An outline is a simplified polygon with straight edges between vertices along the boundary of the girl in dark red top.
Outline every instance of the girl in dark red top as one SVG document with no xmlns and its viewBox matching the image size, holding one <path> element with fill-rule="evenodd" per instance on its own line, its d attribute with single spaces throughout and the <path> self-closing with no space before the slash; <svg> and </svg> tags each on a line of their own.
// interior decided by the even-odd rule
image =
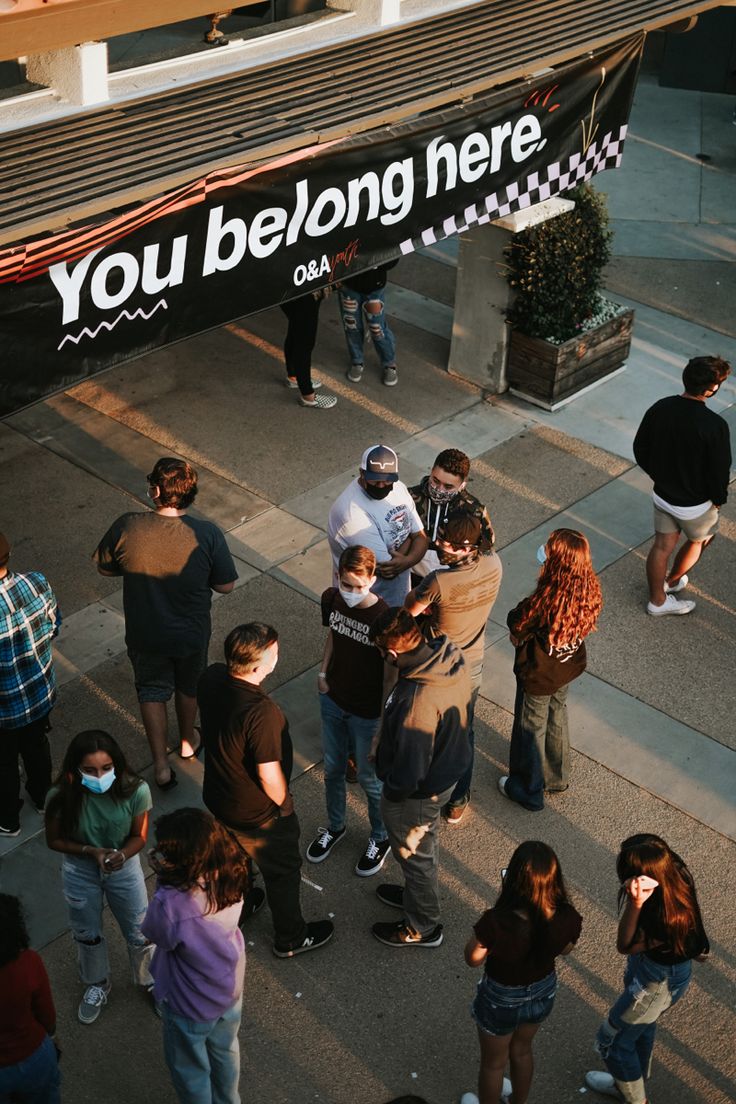
<svg viewBox="0 0 736 1104">
<path fill-rule="evenodd" d="M 56 1049 L 51 1037 L 56 1030 L 56 1014 L 45 967 L 39 955 L 29 948 L 29 941 L 18 898 L 0 893 L 0 1099 L 36 1104 L 59 1104 L 59 1069 Z"/>
<path fill-rule="evenodd" d="M 586 664 L 585 637 L 594 630 L 603 604 L 600 586 L 592 565 L 589 543 L 582 533 L 567 528 L 551 532 L 545 546 L 537 552 L 542 565 L 535 591 L 507 615 L 511 643 L 516 647 L 514 667 L 517 684 L 508 774 L 498 779 L 501 794 L 530 811 L 543 809 L 545 792 L 560 792 L 568 788 L 570 752 L 566 703 L 569 684 L 584 671 Z"/>
<path fill-rule="evenodd" d="M 646 1082 L 651 1070 L 651 1059 L 658 1018 L 684 995 L 690 981 L 693 960 L 704 961 L 709 952 L 709 943 L 703 925 L 693 878 L 685 863 L 659 836 L 639 833 L 623 841 L 617 861 L 620 915 L 616 950 L 628 956 L 624 977 L 624 991 L 615 1003 L 597 1033 L 595 1048 L 604 1060 L 609 1072 L 592 1071 L 586 1074 L 586 1084 L 597 1092 L 633 1104 L 647 1104 Z"/>
<path fill-rule="evenodd" d="M 484 972 L 470 1011 L 477 1025 L 481 1052 L 478 1097 L 471 1093 L 464 1094 L 460 1104 L 495 1104 L 513 1091 L 513 1104 L 526 1104 L 533 1074 L 532 1039 L 553 1008 L 557 987 L 555 958 L 569 953 L 580 936 L 582 920 L 568 898 L 559 862 L 553 850 L 541 841 L 526 841 L 516 849 L 503 876 L 501 892 L 494 907 L 483 914 L 466 946 L 465 959 L 469 966 L 484 965 Z M 510 1061 L 510 1081 L 503 1076 L 506 1062 Z"/>
</svg>

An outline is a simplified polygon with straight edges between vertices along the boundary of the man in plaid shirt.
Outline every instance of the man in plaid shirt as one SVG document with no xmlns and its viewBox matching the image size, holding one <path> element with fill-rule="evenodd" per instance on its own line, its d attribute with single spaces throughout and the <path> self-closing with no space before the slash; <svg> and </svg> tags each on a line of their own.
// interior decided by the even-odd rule
<svg viewBox="0 0 736 1104">
<path fill-rule="evenodd" d="M 26 791 L 34 807 L 41 813 L 51 781 L 51 757 L 47 734 L 50 727 L 48 718 L 56 696 L 51 640 L 57 633 L 61 621 L 56 599 L 46 578 L 39 572 L 21 574 L 8 571 L 10 546 L 6 537 L 0 532 L 0 836 L 19 836 L 20 784 L 18 757 L 22 758 L 26 774 Z"/>
</svg>

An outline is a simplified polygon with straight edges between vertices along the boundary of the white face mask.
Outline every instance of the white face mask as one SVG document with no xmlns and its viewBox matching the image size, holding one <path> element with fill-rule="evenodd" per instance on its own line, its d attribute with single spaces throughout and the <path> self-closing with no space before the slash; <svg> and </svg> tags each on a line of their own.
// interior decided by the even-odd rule
<svg viewBox="0 0 736 1104">
<path fill-rule="evenodd" d="M 539 564 L 545 564 L 547 557 L 546 551 L 546 547 L 544 544 L 539 546 L 536 555 L 537 560 Z"/>
<path fill-rule="evenodd" d="M 370 592 L 370 587 L 355 591 L 349 591 L 339 588 L 339 593 L 344 602 L 349 608 L 353 608 L 361 603 L 367 597 Z"/>
</svg>

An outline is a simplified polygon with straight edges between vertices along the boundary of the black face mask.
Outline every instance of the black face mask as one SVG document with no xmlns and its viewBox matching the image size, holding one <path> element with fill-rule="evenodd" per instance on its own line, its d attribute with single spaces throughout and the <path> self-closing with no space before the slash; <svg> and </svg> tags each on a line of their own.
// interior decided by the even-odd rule
<svg viewBox="0 0 736 1104">
<path fill-rule="evenodd" d="M 390 493 L 392 489 L 392 485 L 381 487 L 375 486 L 367 480 L 364 485 L 365 492 L 374 500 L 381 500 L 386 498 Z"/>
</svg>

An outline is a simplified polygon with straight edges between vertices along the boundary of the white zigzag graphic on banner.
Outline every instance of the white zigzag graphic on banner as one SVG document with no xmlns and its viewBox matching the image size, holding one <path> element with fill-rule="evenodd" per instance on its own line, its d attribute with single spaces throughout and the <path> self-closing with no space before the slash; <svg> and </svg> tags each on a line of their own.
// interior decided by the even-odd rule
<svg viewBox="0 0 736 1104">
<path fill-rule="evenodd" d="M 160 308 L 168 309 L 167 301 L 161 298 L 147 314 L 143 308 L 139 308 L 131 314 L 126 309 L 122 310 L 113 322 L 103 321 L 93 330 L 85 326 L 78 335 L 66 334 L 57 348 L 57 352 L 61 350 L 66 341 L 70 341 L 77 345 L 84 335 L 94 339 L 103 328 L 111 332 L 124 317 L 131 321 L 139 317 L 147 320 Z"/>
</svg>

